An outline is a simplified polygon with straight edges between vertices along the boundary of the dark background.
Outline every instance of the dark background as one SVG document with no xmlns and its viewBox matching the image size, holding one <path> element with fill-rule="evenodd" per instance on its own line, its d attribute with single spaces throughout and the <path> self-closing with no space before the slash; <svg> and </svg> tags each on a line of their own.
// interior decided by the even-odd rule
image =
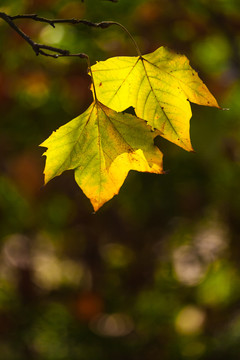
<svg viewBox="0 0 240 360">
<path fill-rule="evenodd" d="M 138 43 L 143 54 L 150 52 L 163 45 L 186 55 L 219 103 L 226 111 L 192 105 L 191 138 L 196 153 L 189 153 L 161 138 L 159 145 L 164 154 L 164 169 L 170 171 L 165 175 L 158 175 L 130 172 L 119 194 L 94 214 L 89 201 L 74 182 L 73 171 L 66 172 L 43 187 L 44 156 L 42 148 L 38 147 L 53 131 L 84 111 L 92 101 L 85 60 L 69 58 L 53 59 L 36 56 L 30 47 L 2 21 L 0 21 L 0 251 L 0 359 L 7 360 L 112 360 L 199 359 L 203 360 L 240 359 L 240 164 L 240 4 L 238 0 L 120 0 L 116 3 L 98 0 L 10 0 L 1 0 L 0 10 L 12 15 L 27 13 L 34 13 L 51 18 L 84 18 L 92 21 L 115 20 L 127 27 Z M 137 55 L 131 41 L 117 26 L 104 30 L 79 26 L 59 25 L 54 29 L 45 24 L 23 20 L 17 23 L 26 33 L 38 42 L 89 54 L 92 63 L 117 55 Z"/>
</svg>

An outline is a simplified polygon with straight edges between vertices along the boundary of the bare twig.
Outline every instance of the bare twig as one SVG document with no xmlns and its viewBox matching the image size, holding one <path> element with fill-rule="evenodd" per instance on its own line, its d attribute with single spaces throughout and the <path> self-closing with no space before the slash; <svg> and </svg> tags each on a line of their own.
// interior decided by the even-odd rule
<svg viewBox="0 0 240 360">
<path fill-rule="evenodd" d="M 43 23 L 47 23 L 53 27 L 55 27 L 55 24 L 63 23 L 68 24 L 74 24 L 72 25 L 79 24 L 83 24 L 92 27 L 100 28 L 104 29 L 109 27 L 109 26 L 113 25 L 111 21 L 103 21 L 99 23 L 95 23 L 87 20 L 81 19 L 71 18 L 73 19 L 49 19 L 42 17 L 41 17 L 36 14 L 26 14 L 14 16 L 10 16 L 3 13 L 1 13 L 0 14 L 0 18 L 2 14 L 6 15 L 10 21 L 13 21 L 19 19 L 30 19 L 36 21 L 42 22 Z"/>
<path fill-rule="evenodd" d="M 130 37 L 134 44 L 139 56 L 141 56 L 140 51 L 135 41 L 127 29 L 121 24 L 117 22 L 111 21 L 104 21 L 97 23 L 82 19 L 78 19 L 74 18 L 70 19 L 50 19 L 38 16 L 37 14 L 27 14 L 12 16 L 8 15 L 4 12 L 0 12 L 0 17 L 28 43 L 32 48 L 36 55 L 42 55 L 55 58 L 66 56 L 73 56 L 83 58 L 87 58 L 87 55 L 83 53 L 71 54 L 69 50 L 66 50 L 50 46 L 37 43 L 34 41 L 26 34 L 15 24 L 15 20 L 22 19 L 28 19 L 42 23 L 46 23 L 55 28 L 55 24 L 83 24 L 90 27 L 105 29 L 113 25 L 117 25 L 127 33 Z M 44 51 L 47 50 L 48 52 Z"/>
<path fill-rule="evenodd" d="M 49 24 L 54 28 L 56 23 L 77 24 L 83 24 L 88 26 L 100 28 L 104 29 L 114 24 L 110 22 L 106 22 L 94 23 L 86 20 L 72 19 L 58 19 L 54 20 L 41 17 L 35 14 L 31 14 L 12 16 L 7 15 L 6 13 L 0 12 L 0 17 L 28 43 L 32 48 L 36 55 L 42 55 L 55 58 L 62 57 L 70 56 L 74 57 L 87 58 L 87 54 L 81 53 L 71 54 L 69 50 L 62 49 L 51 46 L 40 44 L 34 41 L 17 26 L 14 21 L 18 19 L 29 19 L 40 22 Z M 48 52 L 44 51 L 47 50 Z"/>
</svg>

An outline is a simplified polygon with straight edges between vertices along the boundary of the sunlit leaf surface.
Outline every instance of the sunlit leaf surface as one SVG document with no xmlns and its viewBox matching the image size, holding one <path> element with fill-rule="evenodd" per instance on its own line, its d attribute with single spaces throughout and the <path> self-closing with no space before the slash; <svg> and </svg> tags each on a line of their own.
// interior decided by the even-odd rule
<svg viewBox="0 0 240 360">
<path fill-rule="evenodd" d="M 114 57 L 107 60 L 99 62 L 92 67 L 93 76 L 98 99 L 107 106 L 116 111 L 122 111 L 133 105 L 135 109 L 136 115 L 141 118 L 148 121 L 149 125 L 161 131 L 163 137 L 189 151 L 193 150 L 192 149 L 189 133 L 190 119 L 192 115 L 189 101 L 202 105 L 219 107 L 217 102 L 197 74 L 191 67 L 187 58 L 183 55 L 176 54 L 162 46 L 154 52 L 140 57 Z"/>
<path fill-rule="evenodd" d="M 95 210 L 99 209 L 105 202 L 111 199 L 114 195 L 118 193 L 129 171 L 133 170 L 156 173 L 162 173 L 162 154 L 159 149 L 155 146 L 153 141 L 156 136 L 146 122 L 132 115 L 118 113 L 95 101 L 83 114 L 61 127 L 55 132 L 45 141 L 40 145 L 49 149 L 44 153 L 47 157 L 45 171 L 45 183 L 66 170 L 74 169 L 76 181 L 86 195 L 90 200 Z"/>
</svg>

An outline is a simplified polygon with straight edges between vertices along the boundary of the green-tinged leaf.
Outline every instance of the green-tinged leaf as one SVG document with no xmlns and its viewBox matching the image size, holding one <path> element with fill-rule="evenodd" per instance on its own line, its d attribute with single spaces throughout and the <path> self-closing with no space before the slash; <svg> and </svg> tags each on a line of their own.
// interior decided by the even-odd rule
<svg viewBox="0 0 240 360">
<path fill-rule="evenodd" d="M 192 115 L 189 101 L 202 105 L 219 107 L 215 99 L 190 65 L 188 59 L 183 55 L 176 54 L 163 47 L 161 47 L 154 52 L 140 57 L 114 57 L 105 61 L 99 62 L 92 67 L 93 78 L 95 85 L 97 97 L 102 103 L 116 111 L 122 111 L 131 106 L 135 108 L 136 115 L 145 120 L 153 127 L 161 131 L 162 136 L 188 151 L 192 150 L 189 133 L 190 119 Z"/>
<path fill-rule="evenodd" d="M 146 122 L 131 115 L 118 113 L 96 101 L 82 114 L 73 120 L 61 127 L 55 132 L 45 141 L 40 145 L 49 149 L 43 154 L 47 156 L 45 170 L 45 183 L 66 170 L 74 169 L 76 181 L 93 205 L 94 210 L 98 210 L 105 202 L 111 199 L 114 195 L 118 193 L 130 169 L 139 171 L 157 173 L 162 173 L 162 154 L 158 148 L 154 145 L 154 137 L 156 136 Z"/>
</svg>

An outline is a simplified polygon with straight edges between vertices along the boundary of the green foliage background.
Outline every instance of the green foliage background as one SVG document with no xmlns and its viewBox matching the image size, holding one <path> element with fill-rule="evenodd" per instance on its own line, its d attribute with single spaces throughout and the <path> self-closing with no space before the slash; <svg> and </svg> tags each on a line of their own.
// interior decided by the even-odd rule
<svg viewBox="0 0 240 360">
<path fill-rule="evenodd" d="M 143 53 L 148 53 L 163 45 L 185 54 L 222 106 L 231 109 L 227 111 L 193 106 L 193 117 L 191 121 L 191 138 L 196 154 L 188 153 L 162 139 L 158 140 L 160 148 L 164 153 L 164 168 L 170 172 L 166 175 L 154 175 L 131 172 L 119 194 L 96 214 L 92 214 L 91 205 L 74 182 L 73 172 L 68 172 L 43 187 L 44 158 L 38 145 L 56 129 L 85 110 L 91 102 L 90 82 L 84 61 L 68 58 L 55 60 L 37 56 L 5 23 L 0 22 L 0 170 L 0 236 L 1 242 L 0 267 L 0 358 L 6 360 L 45 359 L 50 360 L 163 359 L 218 360 L 240 358 L 240 243 L 240 193 L 239 189 L 240 169 L 240 101 L 240 5 L 238 0 L 155 0 L 120 0 L 116 3 L 97 0 L 53 0 L 1 0 L 0 10 L 10 14 L 33 13 L 52 18 L 84 18 L 94 21 L 115 20 L 126 26 L 136 39 Z M 117 27 L 104 30 L 76 26 L 60 25 L 53 29 L 46 25 L 21 20 L 21 27 L 33 38 L 42 43 L 88 53 L 92 63 L 117 55 L 136 55 L 131 42 Z"/>
</svg>

